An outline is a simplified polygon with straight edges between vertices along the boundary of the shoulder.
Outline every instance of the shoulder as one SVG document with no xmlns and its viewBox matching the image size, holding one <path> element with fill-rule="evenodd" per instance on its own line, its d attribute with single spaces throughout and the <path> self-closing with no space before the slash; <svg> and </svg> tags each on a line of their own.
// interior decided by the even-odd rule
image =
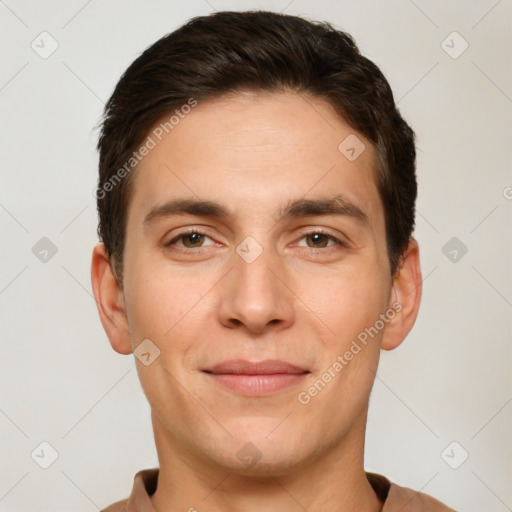
<svg viewBox="0 0 512 512">
<path fill-rule="evenodd" d="M 393 483 L 384 476 L 374 473 L 365 473 L 375 492 L 383 504 L 382 512 L 456 512 L 455 510 L 448 507 L 438 500 L 428 495 Z"/>
<path fill-rule="evenodd" d="M 393 512 L 399 510 L 403 512 L 456 512 L 454 509 L 450 508 L 438 500 L 426 494 L 404 487 L 391 483 L 387 499 L 384 507 L 383 512 Z"/>
<path fill-rule="evenodd" d="M 101 510 L 101 512 L 126 512 L 127 508 L 128 499 L 124 499 L 124 500 L 119 501 L 112 504 L 106 508 Z"/>
<path fill-rule="evenodd" d="M 148 512 L 155 511 L 151 504 L 150 497 L 156 490 L 159 472 L 158 468 L 139 470 L 134 477 L 132 490 L 129 498 L 122 500 L 116 502 L 106 508 L 101 510 L 101 512 L 133 512 L 137 510 Z"/>
</svg>

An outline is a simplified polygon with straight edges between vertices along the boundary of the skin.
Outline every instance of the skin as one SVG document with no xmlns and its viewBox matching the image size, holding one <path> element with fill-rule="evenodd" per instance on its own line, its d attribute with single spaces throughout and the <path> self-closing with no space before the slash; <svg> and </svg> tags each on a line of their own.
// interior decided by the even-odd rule
<svg viewBox="0 0 512 512">
<path fill-rule="evenodd" d="M 160 467 L 158 487 L 151 500 L 157 510 L 240 511 L 298 511 L 345 510 L 378 511 L 382 506 L 365 477 L 363 458 L 367 408 L 381 349 L 391 350 L 401 343 L 415 323 L 422 292 L 418 244 L 411 238 L 399 271 L 392 279 L 387 256 L 383 206 L 375 184 L 375 152 L 370 142 L 357 135 L 367 148 L 355 161 L 349 161 L 337 147 L 353 131 L 324 100 L 291 94 L 241 93 L 197 105 L 143 160 L 136 171 L 128 212 L 123 282 L 121 287 L 114 277 L 104 245 L 100 242 L 93 250 L 92 283 L 100 317 L 113 349 L 128 355 L 145 339 L 150 339 L 162 352 L 148 367 L 135 358 L 141 383 L 152 409 L 152 419 Z M 246 397 L 218 385 L 201 370 L 235 357 L 249 360 L 280 359 L 310 370 L 300 383 L 268 396 Z M 339 192 L 368 215 L 368 225 L 348 215 L 320 215 L 279 220 L 279 211 L 287 201 L 331 196 Z M 402 310 L 305 406 L 296 397 L 311 386 L 349 348 L 353 340 L 398 301 Z M 154 207 L 176 198 L 210 200 L 224 204 L 231 214 L 223 220 L 195 215 L 164 216 L 145 226 L 142 219 Z M 235 251 L 248 235 L 256 239 L 263 252 L 250 264 Z M 189 227 L 207 235 L 199 240 L 182 237 L 171 247 L 164 246 Z M 249 442 L 253 448 L 244 448 L 261 457 L 254 465 L 236 455 Z M 312 235 L 321 228 L 347 245 Z"/>
</svg>

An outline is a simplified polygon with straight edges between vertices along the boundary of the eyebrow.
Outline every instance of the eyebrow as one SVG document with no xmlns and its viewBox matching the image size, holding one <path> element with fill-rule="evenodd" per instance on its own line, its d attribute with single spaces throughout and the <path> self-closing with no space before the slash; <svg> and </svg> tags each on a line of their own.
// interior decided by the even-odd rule
<svg viewBox="0 0 512 512">
<path fill-rule="evenodd" d="M 363 224 L 370 226 L 368 214 L 341 194 L 336 196 L 307 199 L 302 198 L 288 202 L 279 212 L 279 220 L 312 216 L 320 216 L 333 215 L 350 217 Z M 143 225 L 148 226 L 159 219 L 177 215 L 194 215 L 218 219 L 228 219 L 231 215 L 229 211 L 224 205 L 210 201 L 184 198 L 171 200 L 162 205 L 153 207 L 144 218 Z"/>
</svg>

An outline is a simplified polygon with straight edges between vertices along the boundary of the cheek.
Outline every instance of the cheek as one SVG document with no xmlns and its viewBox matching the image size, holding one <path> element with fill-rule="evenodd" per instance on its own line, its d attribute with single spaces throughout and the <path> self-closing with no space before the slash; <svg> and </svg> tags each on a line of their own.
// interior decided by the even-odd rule
<svg viewBox="0 0 512 512">
<path fill-rule="evenodd" d="M 148 265 L 126 274 L 130 276 L 125 286 L 127 301 L 126 300 L 127 313 L 130 323 L 132 337 L 136 339 L 143 336 L 163 341 L 172 331 L 174 327 L 186 314 L 190 308 L 189 304 L 197 294 L 193 292 L 184 280 L 167 275 Z"/>
<path fill-rule="evenodd" d="M 327 331 L 332 335 L 328 337 L 327 343 L 334 345 L 338 350 L 357 337 L 360 332 L 372 325 L 386 309 L 389 284 L 384 281 L 383 275 L 370 268 L 347 268 L 335 272 L 316 276 L 313 280 L 306 280 L 298 285 L 298 295 L 305 306 L 327 327 Z"/>
<path fill-rule="evenodd" d="M 154 262 L 138 266 L 136 271 L 132 271 L 126 288 L 127 302 L 127 313 L 129 320 L 132 345 L 137 344 L 147 337 L 160 348 L 162 360 L 170 371 L 180 371 L 180 365 L 188 366 L 185 361 L 188 352 L 194 346 L 200 345 L 208 328 L 204 320 L 211 317 L 206 310 L 210 307 L 208 293 L 215 282 L 214 275 L 211 280 L 192 271 L 171 269 L 169 265 Z"/>
</svg>

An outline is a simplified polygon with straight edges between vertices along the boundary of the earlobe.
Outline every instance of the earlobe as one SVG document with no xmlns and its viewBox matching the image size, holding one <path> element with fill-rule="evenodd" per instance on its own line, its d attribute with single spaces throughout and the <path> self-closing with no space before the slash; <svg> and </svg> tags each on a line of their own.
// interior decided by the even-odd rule
<svg viewBox="0 0 512 512">
<path fill-rule="evenodd" d="M 422 280 L 419 257 L 419 247 L 417 241 L 411 238 L 408 246 L 402 257 L 400 268 L 393 280 L 392 290 L 389 307 L 395 309 L 396 313 L 392 320 L 387 324 L 384 333 L 382 343 L 382 349 L 387 350 L 391 350 L 399 346 L 413 327 L 418 313 L 421 299 L 422 289 Z"/>
<path fill-rule="evenodd" d="M 128 324 L 123 294 L 118 282 L 112 271 L 109 258 L 104 244 L 100 242 L 94 248 L 92 256 L 91 271 L 91 278 L 94 295 L 100 318 L 102 324 L 114 350 L 121 354 L 130 354 L 132 351 L 130 340 Z"/>
</svg>

